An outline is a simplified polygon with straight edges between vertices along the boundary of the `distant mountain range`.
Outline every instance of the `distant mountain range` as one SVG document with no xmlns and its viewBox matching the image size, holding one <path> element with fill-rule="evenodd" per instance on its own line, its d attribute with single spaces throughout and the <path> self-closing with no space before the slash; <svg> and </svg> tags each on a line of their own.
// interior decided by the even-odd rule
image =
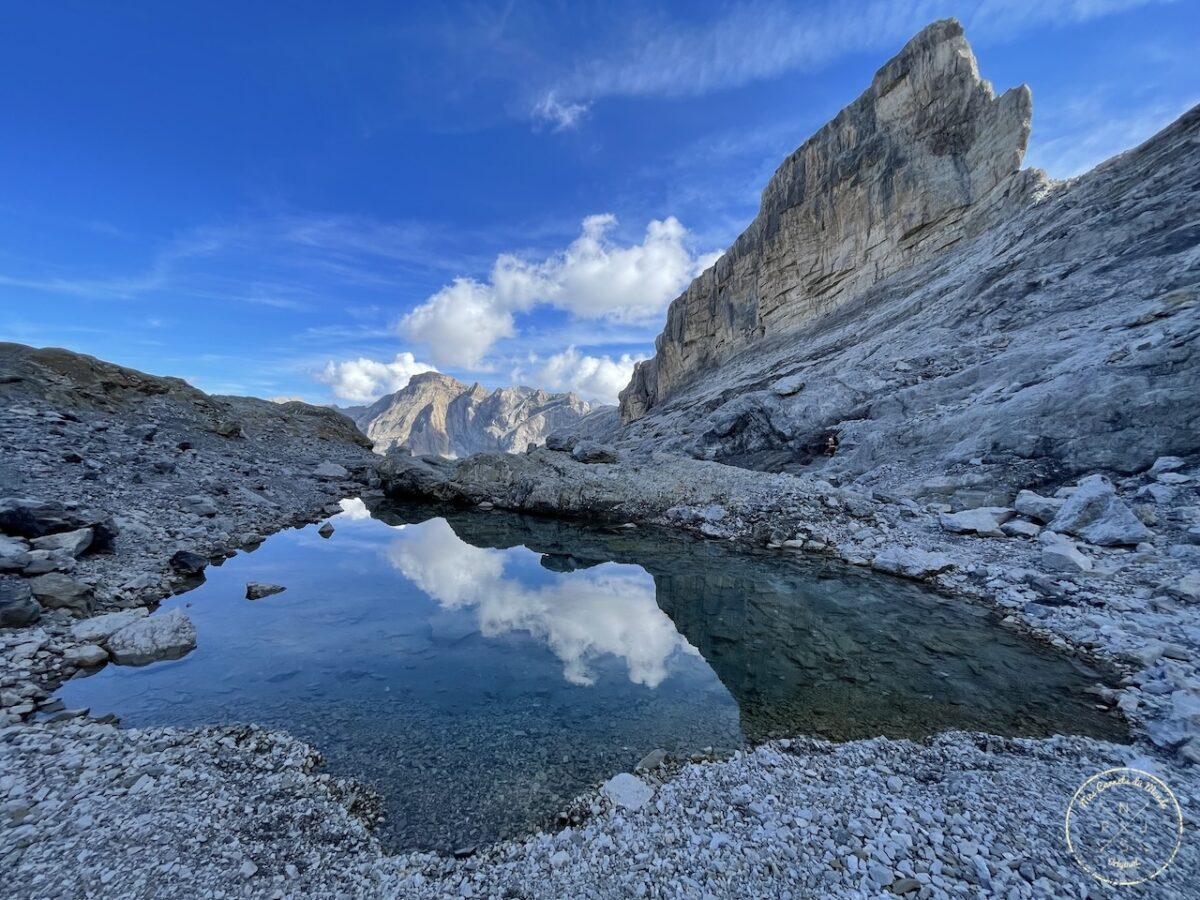
<svg viewBox="0 0 1200 900">
<path fill-rule="evenodd" d="M 572 426 L 595 411 L 611 410 L 615 422 L 615 408 L 592 405 L 572 393 L 554 393 L 527 387 L 502 388 L 489 392 L 477 383 L 468 385 L 446 374 L 428 372 L 414 375 L 407 386 L 368 405 L 342 409 L 370 439 L 377 453 L 385 453 L 394 446 L 406 447 L 418 455 L 437 455 L 456 458 L 479 452 L 524 452 L 530 443 L 544 443 L 547 433 Z"/>
</svg>

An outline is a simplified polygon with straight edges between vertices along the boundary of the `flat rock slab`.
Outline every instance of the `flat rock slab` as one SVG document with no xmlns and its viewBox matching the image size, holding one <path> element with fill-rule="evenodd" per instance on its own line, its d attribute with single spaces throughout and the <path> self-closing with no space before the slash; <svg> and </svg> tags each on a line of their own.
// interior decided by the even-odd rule
<svg viewBox="0 0 1200 900">
<path fill-rule="evenodd" d="M 92 528 L 86 527 L 66 532 L 54 534 L 32 539 L 31 544 L 34 549 L 41 550 L 55 551 L 60 550 L 68 552 L 72 557 L 80 557 L 93 543 L 94 533 Z"/>
<path fill-rule="evenodd" d="M 893 546 L 880 551 L 872 561 L 872 569 L 909 578 L 918 579 L 931 577 L 952 567 L 953 563 L 946 555 L 911 548 Z"/>
<path fill-rule="evenodd" d="M 631 811 L 635 811 L 645 805 L 652 798 L 654 791 L 652 787 L 645 782 L 630 773 L 621 773 L 608 780 L 601 788 L 602 793 L 617 807 Z"/>
<path fill-rule="evenodd" d="M 349 473 L 345 467 L 335 463 L 329 462 L 323 462 L 316 467 L 313 471 L 314 475 L 319 478 L 324 478 L 335 479 L 348 477 Z"/>
<path fill-rule="evenodd" d="M 945 513 L 940 516 L 940 524 L 943 529 L 952 533 L 965 534 L 975 534 L 983 536 L 1002 536 L 1001 525 L 1015 516 L 1015 512 L 1005 507 L 982 507 L 954 513 Z"/>
<path fill-rule="evenodd" d="M 72 625 L 70 632 L 71 637 L 76 640 L 94 643 L 102 643 L 110 636 L 121 629 L 149 615 L 149 611 L 143 607 L 100 615 L 86 619 Z"/>
<path fill-rule="evenodd" d="M 163 659 L 178 659 L 196 647 L 196 633 L 193 623 L 182 610 L 173 609 L 166 613 L 145 618 L 124 627 L 110 636 L 107 643 L 108 650 L 114 662 L 122 665 L 139 666 Z"/>
</svg>

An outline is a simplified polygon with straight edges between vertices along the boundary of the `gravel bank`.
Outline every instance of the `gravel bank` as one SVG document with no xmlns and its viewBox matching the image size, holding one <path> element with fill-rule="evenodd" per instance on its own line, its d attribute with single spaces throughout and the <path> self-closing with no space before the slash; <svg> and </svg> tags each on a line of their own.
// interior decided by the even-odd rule
<svg viewBox="0 0 1200 900">
<path fill-rule="evenodd" d="M 600 791 L 578 802 L 586 817 L 579 826 L 493 847 L 461 861 L 421 854 L 385 856 L 364 822 L 375 810 L 369 796 L 349 783 L 313 772 L 317 754 L 286 735 L 251 728 L 123 731 L 102 724 L 64 723 L 7 729 L 0 734 L 0 784 L 7 827 L 0 831 L 0 853 L 14 897 L 626 897 L 1100 897 L 1191 897 L 1200 872 L 1200 854 L 1194 839 L 1200 782 L 1195 773 L 1141 760 L 1134 749 L 1081 739 L 1005 740 L 961 733 L 946 734 L 925 745 L 879 739 L 838 745 L 810 740 L 783 741 L 715 763 L 689 764 L 665 780 L 648 776 L 649 797 L 638 809 L 621 808 Z M 1170 867 L 1156 881 L 1133 888 L 1108 889 L 1078 868 L 1064 842 L 1064 816 L 1074 791 L 1092 774 L 1131 762 L 1157 768 L 1184 808 L 1186 839 Z"/>
</svg>

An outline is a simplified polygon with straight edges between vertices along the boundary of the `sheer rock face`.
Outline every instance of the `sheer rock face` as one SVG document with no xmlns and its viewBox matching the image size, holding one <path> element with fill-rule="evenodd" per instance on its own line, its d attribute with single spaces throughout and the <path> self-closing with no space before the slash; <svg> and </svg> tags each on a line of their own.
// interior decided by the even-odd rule
<svg viewBox="0 0 1200 900">
<path fill-rule="evenodd" d="M 394 447 L 407 448 L 415 454 L 458 458 L 481 452 L 524 452 L 530 443 L 543 443 L 548 432 L 571 426 L 593 410 L 590 405 L 573 394 L 551 393 L 526 387 L 501 388 L 489 393 L 478 384 L 467 385 L 447 375 L 429 372 L 415 375 L 404 389 L 383 397 L 368 407 L 350 412 L 356 423 L 373 443 L 376 452 L 383 453 Z"/>
<path fill-rule="evenodd" d="M 1016 167 L 1029 130 L 1029 97 L 1023 89 L 992 100 L 954 23 L 937 23 L 919 35 L 879 73 L 871 89 L 790 158 L 765 190 L 762 214 L 722 259 L 673 304 L 654 359 L 640 366 L 622 396 L 623 428 L 611 440 L 630 456 L 667 452 L 764 471 L 813 474 L 828 480 L 951 502 L 955 508 L 1006 505 L 1017 491 L 1100 471 L 1128 474 L 1144 471 L 1160 457 L 1200 454 L 1200 190 L 1200 106 L 1152 138 L 1077 178 L 1061 183 Z"/>
<path fill-rule="evenodd" d="M 760 214 L 725 254 L 672 303 L 654 358 L 639 364 L 629 387 L 621 394 L 621 414 L 625 423 L 641 417 L 689 381 L 765 336 L 786 334 L 831 311 L 893 273 L 932 256 L 986 226 L 1007 205 L 1025 202 L 1040 180 L 1036 174 L 1019 171 L 1030 130 L 1032 106 L 1029 88 L 1022 86 L 995 98 L 990 84 L 980 78 L 976 61 L 957 21 L 947 19 L 928 26 L 877 73 L 869 89 L 793 153 L 775 173 L 763 193 Z"/>
</svg>

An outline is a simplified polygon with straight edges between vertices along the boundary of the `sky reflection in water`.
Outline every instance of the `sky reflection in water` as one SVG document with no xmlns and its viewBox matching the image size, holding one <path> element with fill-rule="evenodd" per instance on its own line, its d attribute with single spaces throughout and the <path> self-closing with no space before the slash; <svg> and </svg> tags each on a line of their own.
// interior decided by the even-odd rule
<svg viewBox="0 0 1200 900">
<path fill-rule="evenodd" d="M 995 627 L 982 612 L 945 602 L 912 585 L 825 565 L 806 565 L 652 533 L 614 534 L 497 513 L 453 513 L 448 520 L 416 506 L 379 511 L 389 524 L 348 500 L 329 541 L 312 527 L 277 534 L 257 550 L 210 569 L 205 585 L 162 606 L 186 605 L 197 626 L 199 648 L 186 658 L 135 670 L 114 666 L 67 684 L 60 693 L 68 705 L 116 712 L 127 726 L 254 722 L 286 729 L 319 747 L 332 771 L 370 781 L 384 797 L 388 816 L 381 835 L 391 847 L 448 849 L 519 833 L 557 813 L 572 797 L 659 747 L 683 753 L 793 733 L 845 739 L 880 734 L 920 737 L 948 728 L 973 728 L 1007 734 L 1085 733 L 1117 739 L 1122 731 L 1082 693 L 1096 675 Z M 288 591 L 252 603 L 242 596 L 249 579 L 284 584 Z"/>
</svg>

